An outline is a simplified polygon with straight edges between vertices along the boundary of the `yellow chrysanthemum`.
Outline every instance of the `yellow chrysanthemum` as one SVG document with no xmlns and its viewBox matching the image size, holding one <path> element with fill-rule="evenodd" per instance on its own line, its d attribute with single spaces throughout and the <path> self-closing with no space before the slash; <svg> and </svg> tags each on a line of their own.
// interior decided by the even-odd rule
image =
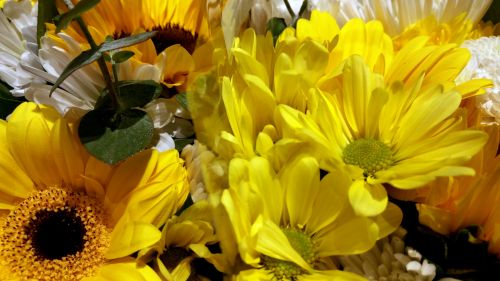
<svg viewBox="0 0 500 281">
<path fill-rule="evenodd" d="M 154 267 L 157 272 L 163 279 L 168 280 L 184 281 L 189 280 L 209 280 L 205 277 L 218 271 L 208 263 L 216 254 L 211 253 L 208 246 L 213 245 L 217 242 L 214 228 L 212 224 L 212 209 L 208 201 L 204 200 L 193 204 L 182 212 L 179 216 L 173 216 L 168 219 L 162 230 L 162 236 L 159 242 L 152 246 L 139 252 L 138 258 L 142 261 L 147 262 L 153 261 Z"/>
<path fill-rule="evenodd" d="M 385 34 L 380 22 L 374 21 L 366 24 L 359 20 L 350 21 L 339 31 L 333 27 L 329 32 L 311 32 L 321 30 L 328 26 L 336 26 L 332 16 L 314 10 L 310 20 L 299 20 L 296 30 L 286 28 L 274 48 L 271 37 L 258 36 L 252 29 L 245 30 L 234 42 L 227 59 L 213 73 L 224 78 L 219 80 L 212 75 L 205 76 L 193 85 L 192 94 L 188 96 L 198 140 L 227 160 L 236 155 L 246 157 L 265 154 L 281 137 L 276 130 L 273 118 L 273 112 L 278 104 L 285 104 L 305 113 L 306 107 L 306 93 L 312 88 L 319 87 L 323 90 L 334 92 L 338 90 L 338 86 L 332 78 L 338 75 L 338 67 L 344 59 L 354 54 L 362 56 L 370 68 L 377 73 L 383 74 L 385 83 L 389 85 L 397 81 L 403 81 L 405 87 L 409 88 L 422 78 L 422 89 L 437 84 L 444 84 L 446 89 L 454 88 L 465 96 L 478 92 L 483 86 L 492 84 L 490 80 L 474 80 L 455 87 L 454 80 L 466 63 L 470 56 L 466 49 L 458 48 L 453 44 L 438 46 L 426 46 L 427 37 L 419 37 L 401 51 L 394 53 L 390 37 Z"/>
<path fill-rule="evenodd" d="M 477 173 L 474 177 L 467 176 L 450 178 L 445 178 L 424 187 L 420 190 L 412 191 L 406 191 L 392 190 L 391 195 L 404 200 L 410 200 L 419 202 L 417 206 L 421 222 L 441 234 L 448 235 L 471 225 L 476 225 L 481 227 L 479 238 L 490 242 L 489 247 L 490 252 L 500 256 L 500 209 L 498 203 L 500 199 L 500 156 L 496 154 L 500 143 L 499 128 L 497 124 L 483 127 L 489 136 L 488 142 L 480 153 L 472 159 L 469 165 L 475 169 Z"/>
<path fill-rule="evenodd" d="M 423 87 L 439 83 L 444 85 L 446 89 L 456 88 L 465 98 L 483 92 L 482 88 L 492 85 L 490 80 L 482 79 L 467 81 L 457 86 L 455 80 L 470 59 L 470 54 L 465 48 L 458 48 L 458 44 L 448 44 L 436 45 L 430 44 L 432 37 L 422 35 L 409 38 L 409 42 L 402 48 L 397 47 L 392 41 L 390 36 L 386 34 L 382 23 L 378 21 L 372 21 L 365 23 L 360 19 L 353 19 L 349 21 L 339 30 L 332 16 L 325 12 L 313 11 L 310 20 L 303 19 L 299 20 L 295 32 L 289 28 L 280 37 L 280 41 L 292 41 L 296 38 L 300 41 L 311 39 L 321 42 L 330 49 L 328 66 L 325 73 L 330 73 L 347 58 L 352 55 L 359 55 L 364 58 L 365 62 L 373 71 L 384 75 L 385 83 L 390 84 L 397 81 L 403 81 L 405 85 L 413 85 L 424 73 Z M 334 26 L 327 32 L 323 32 L 326 26 Z"/>
<path fill-rule="evenodd" d="M 54 109 L 32 103 L 23 103 L 13 112 L 8 122 L 0 120 L 0 225 L 0 275 L 2 280 L 115 280 L 113 275 L 118 274 L 126 280 L 161 280 L 148 266 L 135 262 L 127 256 L 158 241 L 161 237 L 158 227 L 179 208 L 186 197 L 189 189 L 182 161 L 175 150 L 159 153 L 155 150 L 146 150 L 113 167 L 100 162 L 86 153 L 73 130 L 75 124 L 68 124 Z"/>
<path fill-rule="evenodd" d="M 368 218 L 354 215 L 347 201 L 347 190 L 352 180 L 343 173 L 333 172 L 320 179 L 320 172 L 318 163 L 313 157 L 300 156 L 295 158 L 276 174 L 268 161 L 261 157 L 255 157 L 249 160 L 234 159 L 230 162 L 229 173 L 229 189 L 224 190 L 219 202 L 224 208 L 230 223 L 225 230 L 228 237 L 234 237 L 233 249 L 238 250 L 242 263 L 232 274 L 234 280 L 361 280 L 364 278 L 337 270 L 329 257 L 338 255 L 361 253 L 373 246 L 380 232 L 393 231 L 398 224 L 401 217 L 395 217 L 383 226 Z M 217 228 L 223 233 L 222 228 Z"/>
<path fill-rule="evenodd" d="M 317 89 L 309 91 L 308 110 L 307 114 L 285 105 L 278 105 L 277 121 L 284 130 L 284 136 L 299 138 L 314 144 L 316 158 L 321 159 L 322 167 L 330 171 L 346 165 L 351 168 L 351 175 L 356 180 L 349 189 L 349 199 L 357 213 L 370 216 L 377 214 L 384 210 L 388 200 L 386 191 L 382 184 L 386 183 L 402 189 L 411 189 L 419 187 L 433 180 L 438 176 L 473 175 L 474 169 L 461 166 L 481 149 L 487 137 L 482 131 L 462 130 L 464 119 L 456 113 L 462 97 L 457 92 L 445 92 L 440 85 L 426 90 L 421 90 L 421 80 L 410 91 L 404 90 L 402 83 L 394 83 L 388 90 L 384 85 L 382 76 L 372 73 L 359 56 L 353 56 L 347 60 L 330 83 L 338 85 L 335 91 L 330 92 Z"/>
</svg>

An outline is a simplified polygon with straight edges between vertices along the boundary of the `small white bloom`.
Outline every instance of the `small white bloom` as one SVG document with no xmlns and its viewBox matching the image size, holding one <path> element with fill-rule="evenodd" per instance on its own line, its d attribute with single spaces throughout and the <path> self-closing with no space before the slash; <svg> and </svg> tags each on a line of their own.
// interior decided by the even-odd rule
<svg viewBox="0 0 500 281">
<path fill-rule="evenodd" d="M 471 58 L 468 64 L 457 78 L 457 82 L 465 82 L 477 78 L 484 78 L 492 80 L 494 84 L 492 88 L 485 89 L 487 92 L 483 95 L 477 96 L 476 100 L 478 107 L 482 109 L 484 113 L 494 118 L 496 123 L 500 124 L 500 36 L 493 36 L 491 37 L 484 37 L 474 40 L 468 40 L 463 43 L 462 47 L 467 48 L 471 53 Z"/>
<path fill-rule="evenodd" d="M 403 239 L 406 234 L 406 230 L 400 228 L 391 235 L 378 241 L 374 247 L 368 252 L 358 255 L 344 256 L 340 258 L 340 262 L 345 271 L 352 272 L 365 277 L 371 281 L 381 280 L 392 281 L 432 281 L 436 275 L 436 266 L 425 260 L 421 262 L 423 256 L 414 249 L 405 246 Z"/>
</svg>

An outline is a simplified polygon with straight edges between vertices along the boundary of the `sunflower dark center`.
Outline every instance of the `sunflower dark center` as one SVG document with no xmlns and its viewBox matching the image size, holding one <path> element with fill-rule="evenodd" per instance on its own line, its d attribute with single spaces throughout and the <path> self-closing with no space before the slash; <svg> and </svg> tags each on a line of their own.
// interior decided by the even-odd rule
<svg viewBox="0 0 500 281">
<path fill-rule="evenodd" d="M 179 44 L 187 50 L 191 54 L 193 53 L 196 46 L 197 38 L 197 34 L 193 35 L 190 31 L 186 30 L 181 27 L 177 25 L 167 25 L 169 26 L 158 28 L 153 29 L 158 31 L 152 39 L 157 53 L 160 53 L 167 48 L 175 44 Z"/>
<path fill-rule="evenodd" d="M 25 232 L 31 239 L 32 247 L 39 258 L 52 260 L 59 259 L 64 257 L 78 253 L 84 248 L 86 230 L 82 221 L 74 209 L 69 208 L 61 210 L 39 210 L 36 214 L 25 228 Z"/>
</svg>

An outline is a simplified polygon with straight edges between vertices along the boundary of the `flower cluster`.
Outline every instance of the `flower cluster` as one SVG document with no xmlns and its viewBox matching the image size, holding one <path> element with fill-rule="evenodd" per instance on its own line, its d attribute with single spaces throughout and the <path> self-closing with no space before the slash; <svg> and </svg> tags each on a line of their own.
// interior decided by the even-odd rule
<svg viewBox="0 0 500 281">
<path fill-rule="evenodd" d="M 499 26 L 491 21 L 500 7 L 490 1 L 404 1 L 366 0 L 349 1 L 137 0 L 58 0 L 50 1 L 0 0 L 0 228 L 0 280 L 131 280 L 305 280 L 449 280 L 454 277 L 481 280 L 493 273 L 500 257 L 500 122 L 500 63 Z"/>
</svg>

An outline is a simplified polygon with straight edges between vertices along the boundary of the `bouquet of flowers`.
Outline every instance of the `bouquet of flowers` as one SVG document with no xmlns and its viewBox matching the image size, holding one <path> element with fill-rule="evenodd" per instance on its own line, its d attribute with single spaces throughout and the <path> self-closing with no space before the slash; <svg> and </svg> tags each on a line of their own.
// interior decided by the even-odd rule
<svg viewBox="0 0 500 281">
<path fill-rule="evenodd" d="M 500 276 L 500 45 L 500 1 L 444 0 L 105 0 L 8 0 L 0 3 L 0 280 L 124 281 L 197 280 L 419 280 L 492 280 Z"/>
</svg>

